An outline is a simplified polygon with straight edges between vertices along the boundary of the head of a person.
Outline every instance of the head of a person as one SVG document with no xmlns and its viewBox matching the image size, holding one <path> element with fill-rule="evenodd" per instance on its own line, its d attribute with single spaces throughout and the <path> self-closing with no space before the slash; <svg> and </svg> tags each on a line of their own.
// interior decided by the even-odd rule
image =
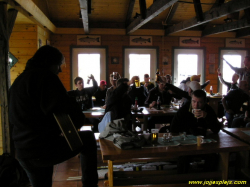
<svg viewBox="0 0 250 187">
<path fill-rule="evenodd" d="M 117 83 L 117 79 L 114 80 L 113 75 L 114 74 L 110 74 L 110 84 L 114 87 L 116 87 Z"/>
<path fill-rule="evenodd" d="M 192 94 L 192 98 L 191 102 L 193 110 L 194 109 L 203 109 L 206 103 L 206 93 L 202 90 L 195 90 Z"/>
<path fill-rule="evenodd" d="M 135 79 L 136 80 L 140 81 L 139 76 L 133 76 L 131 79 L 131 83 L 134 84 L 135 83 Z"/>
<path fill-rule="evenodd" d="M 187 82 L 190 81 L 190 77 L 187 77 L 185 81 Z"/>
<path fill-rule="evenodd" d="M 249 69 L 250 67 L 250 55 L 247 55 L 244 60 L 244 64 L 247 69 Z"/>
<path fill-rule="evenodd" d="M 246 92 L 250 91 L 249 90 L 248 82 L 244 80 L 242 80 L 241 82 L 240 80 L 239 87 L 240 89 Z"/>
<path fill-rule="evenodd" d="M 106 89 L 106 84 L 107 86 L 106 81 L 102 80 L 100 82 L 100 86 L 99 86 L 101 91 L 102 91 Z"/>
<path fill-rule="evenodd" d="M 62 72 L 61 67 L 65 60 L 63 54 L 56 48 L 49 45 L 45 45 L 45 46 L 40 47 L 36 52 L 33 57 L 29 59 L 26 65 L 25 70 L 38 69 L 44 69 L 49 70 L 54 73 L 57 74 L 61 72 Z"/>
<path fill-rule="evenodd" d="M 188 87 L 188 92 L 190 96 L 191 96 L 193 92 L 197 90 L 201 90 L 201 88 L 200 84 L 196 81 L 190 81 L 192 82 L 187 82 L 186 84 Z"/>
<path fill-rule="evenodd" d="M 193 75 L 190 77 L 190 81 L 195 81 L 200 82 L 200 79 L 201 75 Z"/>
<path fill-rule="evenodd" d="M 149 75 L 150 74 L 144 74 L 144 82 L 147 83 L 148 83 L 150 78 Z"/>
<path fill-rule="evenodd" d="M 117 85 L 115 86 L 119 87 L 122 83 L 127 84 L 128 84 L 129 80 L 130 79 L 124 78 L 120 78 L 119 80 L 118 78 Z M 128 85 L 128 87 L 129 87 L 129 86 Z"/>
<path fill-rule="evenodd" d="M 84 88 L 84 84 L 83 79 L 82 77 L 76 77 L 74 80 L 75 86 L 76 86 L 78 90 L 82 90 Z"/>
<path fill-rule="evenodd" d="M 166 76 L 166 82 L 170 84 L 172 83 L 172 76 L 168 74 Z"/>
<path fill-rule="evenodd" d="M 167 78 L 165 76 L 161 76 L 160 78 L 160 82 L 158 84 L 158 88 L 160 92 L 164 91 L 165 87 L 165 85 L 167 82 Z"/>
<path fill-rule="evenodd" d="M 235 73 L 234 73 L 232 77 L 232 82 L 235 83 L 238 81 L 239 77 L 239 75 Z"/>
</svg>

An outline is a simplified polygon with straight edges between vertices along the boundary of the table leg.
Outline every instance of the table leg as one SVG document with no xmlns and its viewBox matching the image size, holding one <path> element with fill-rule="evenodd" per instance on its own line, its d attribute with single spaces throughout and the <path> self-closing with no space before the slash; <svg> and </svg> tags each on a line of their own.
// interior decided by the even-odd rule
<svg viewBox="0 0 250 187">
<path fill-rule="evenodd" d="M 229 160 L 229 152 L 224 152 L 220 153 L 221 158 L 221 162 L 222 168 L 221 167 L 222 171 L 222 180 L 228 180 L 228 176 Z"/>
<path fill-rule="evenodd" d="M 109 186 L 112 187 L 113 187 L 113 161 L 109 160 L 108 161 L 108 174 Z"/>
</svg>

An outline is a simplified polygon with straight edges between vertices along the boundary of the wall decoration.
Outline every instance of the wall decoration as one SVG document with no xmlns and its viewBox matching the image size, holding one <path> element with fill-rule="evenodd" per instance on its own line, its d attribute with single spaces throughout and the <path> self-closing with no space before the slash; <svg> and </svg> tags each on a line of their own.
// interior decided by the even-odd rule
<svg viewBox="0 0 250 187">
<path fill-rule="evenodd" d="M 180 37 L 179 40 L 179 44 L 180 46 L 195 47 L 200 46 L 200 38 L 198 37 Z"/>
<path fill-rule="evenodd" d="M 209 54 L 209 63 L 215 63 L 215 54 Z"/>
<path fill-rule="evenodd" d="M 245 39 L 230 38 L 226 38 L 226 42 L 225 46 L 228 47 L 245 47 Z"/>
<path fill-rule="evenodd" d="M 152 44 L 152 36 L 130 36 L 130 45 L 134 45 L 147 46 L 151 46 Z"/>
<path fill-rule="evenodd" d="M 119 57 L 111 57 L 111 64 L 119 64 Z"/>
<path fill-rule="evenodd" d="M 215 65 L 214 64 L 210 64 L 209 67 L 209 74 L 215 74 Z"/>
<path fill-rule="evenodd" d="M 101 36 L 90 35 L 86 36 L 88 35 L 77 35 L 77 45 L 101 45 Z"/>
</svg>

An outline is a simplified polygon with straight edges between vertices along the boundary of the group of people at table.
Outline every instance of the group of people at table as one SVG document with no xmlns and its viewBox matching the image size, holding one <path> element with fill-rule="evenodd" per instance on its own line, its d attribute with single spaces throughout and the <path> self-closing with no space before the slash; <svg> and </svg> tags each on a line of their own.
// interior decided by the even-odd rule
<svg viewBox="0 0 250 187">
<path fill-rule="evenodd" d="M 61 66 L 64 62 L 64 56 L 58 49 L 48 45 L 39 48 L 39 49 L 27 63 L 24 71 L 16 78 L 9 91 L 9 118 L 10 124 L 13 128 L 12 136 L 14 143 L 17 157 L 19 162 L 26 172 L 33 187 L 43 187 L 52 186 L 53 166 L 66 160 L 80 153 L 83 186 L 97 186 L 98 180 L 97 167 L 97 150 L 95 138 L 92 131 L 79 131 L 79 135 L 83 142 L 83 146 L 76 150 L 72 151 L 69 147 L 53 115 L 59 112 L 69 114 L 77 129 L 80 129 L 83 124 L 86 123 L 84 115 L 82 111 L 93 107 L 92 96 L 95 95 L 97 104 L 105 109 L 105 117 L 101 120 L 92 118 L 89 122 L 94 124 L 94 131 L 98 131 L 97 128 L 102 129 L 107 124 L 103 122 L 106 115 L 111 120 L 125 118 L 128 122 L 128 126 L 131 125 L 131 105 L 134 105 L 137 97 L 139 106 L 154 107 L 159 96 L 162 104 L 169 105 L 172 99 L 175 98 L 183 101 L 183 104 L 174 117 L 157 117 L 151 118 L 151 122 L 149 128 L 153 128 L 153 123 L 161 123 L 171 122 L 170 132 L 175 133 L 184 132 L 195 135 L 205 135 L 208 128 L 214 133 L 218 133 L 221 128 L 221 124 L 217 121 L 217 116 L 213 110 L 207 103 L 206 92 L 202 90 L 210 82 L 208 81 L 203 85 L 199 84 L 200 75 L 195 75 L 181 82 L 179 88 L 171 84 L 171 76 L 169 75 L 160 77 L 160 80 L 156 87 L 149 80 L 149 75 L 145 73 L 144 80 L 137 89 L 134 83 L 139 79 L 136 75 L 131 79 L 114 77 L 112 73 L 110 77 L 110 82 L 112 86 L 106 90 L 106 81 L 101 81 L 99 88 L 92 74 L 89 78 L 93 80 L 93 87 L 84 88 L 83 79 L 78 76 L 75 80 L 76 90 L 67 91 L 58 76 L 61 71 Z M 222 100 L 226 112 L 226 116 L 229 120 L 238 112 L 234 105 L 237 99 L 237 106 L 243 104 L 242 102 L 249 99 L 248 92 L 248 83 L 245 78 L 249 79 L 248 72 L 250 72 L 250 58 L 247 56 L 244 62 L 246 68 L 236 68 L 232 67 L 239 76 L 240 80 L 239 86 L 234 82 L 229 86 L 231 91 Z M 248 116 L 243 118 L 244 123 L 248 120 Z M 221 72 L 218 77 L 222 80 Z M 105 96 L 105 102 L 103 99 L 101 95 Z"/>
</svg>

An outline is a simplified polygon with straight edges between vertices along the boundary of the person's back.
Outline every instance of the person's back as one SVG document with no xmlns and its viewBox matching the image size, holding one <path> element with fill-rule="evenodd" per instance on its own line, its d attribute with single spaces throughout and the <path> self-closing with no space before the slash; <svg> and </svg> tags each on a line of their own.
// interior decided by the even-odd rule
<svg viewBox="0 0 250 187">
<path fill-rule="evenodd" d="M 107 89 L 106 86 L 106 81 L 102 80 L 100 81 L 100 85 L 97 90 L 94 94 L 95 98 L 94 105 L 96 107 L 100 107 L 105 105 L 105 101 Z"/>
<path fill-rule="evenodd" d="M 61 131 L 54 117 L 53 113 L 69 114 L 77 130 L 83 125 L 84 117 L 77 103 L 69 97 L 65 88 L 57 75 L 61 70 L 61 65 L 64 60 L 62 53 L 57 49 L 51 46 L 42 46 L 27 63 L 24 72 L 18 76 L 10 88 L 9 97 L 9 109 L 10 123 L 13 127 L 13 138 L 16 151 L 16 155 L 19 162 L 26 172 L 33 187 L 48 187 L 52 186 L 52 177 L 54 165 L 60 163 L 73 157 L 80 153 L 82 173 L 82 180 L 83 186 L 97 186 L 98 178 L 97 172 L 95 167 L 97 166 L 96 159 L 97 150 L 96 149 L 96 144 L 93 132 L 84 131 L 79 133 L 82 142 L 87 142 L 77 149 L 72 151 Z"/>
</svg>

